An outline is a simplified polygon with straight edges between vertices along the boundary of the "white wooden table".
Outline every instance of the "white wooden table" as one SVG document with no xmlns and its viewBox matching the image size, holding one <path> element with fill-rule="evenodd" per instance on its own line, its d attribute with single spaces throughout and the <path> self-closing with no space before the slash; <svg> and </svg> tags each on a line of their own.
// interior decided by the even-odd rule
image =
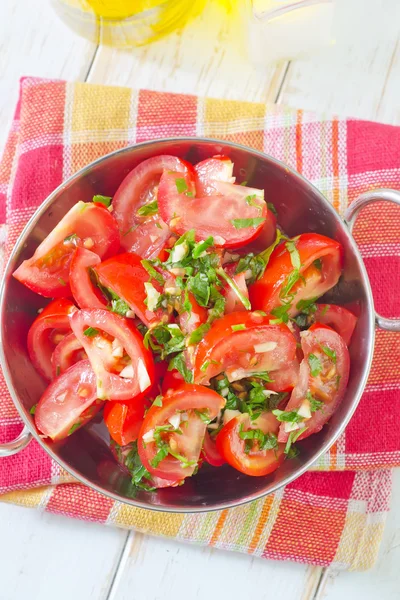
<svg viewBox="0 0 400 600">
<path fill-rule="evenodd" d="M 226 40 L 233 37 L 217 19 L 209 18 L 215 28 L 196 53 L 192 49 L 197 35 L 193 28 L 147 48 L 127 51 L 99 47 L 75 35 L 58 20 L 45 0 L 2 0 L 0 10 L 0 147 L 4 144 L 18 92 L 18 78 L 23 74 L 199 94 L 236 99 L 272 102 L 400 124 L 400 66 L 399 41 L 400 5 L 397 0 L 345 0 L 358 8 L 362 40 L 328 48 L 313 56 L 257 70 L 235 49 L 226 45 Z M 0 600 L 19 600 L 28 596 L 31 600 L 104 599 L 117 600 L 172 600 L 257 597 L 261 599 L 277 597 L 287 600 L 344 600 L 351 598 L 393 600 L 400 597 L 400 470 L 396 474 L 392 505 L 378 562 L 374 569 L 366 573 L 338 573 L 297 564 L 274 562 L 242 555 L 182 544 L 6 505 L 0 504 Z"/>
</svg>

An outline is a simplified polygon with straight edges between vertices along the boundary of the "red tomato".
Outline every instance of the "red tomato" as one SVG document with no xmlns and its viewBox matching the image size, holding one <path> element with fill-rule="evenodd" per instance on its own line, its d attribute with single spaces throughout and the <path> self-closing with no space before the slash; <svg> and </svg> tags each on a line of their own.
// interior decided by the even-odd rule
<svg viewBox="0 0 400 600">
<path fill-rule="evenodd" d="M 202 453 L 204 460 L 214 467 L 219 467 L 227 463 L 225 459 L 217 448 L 215 440 L 211 437 L 207 430 L 206 430 L 204 438 Z"/>
<path fill-rule="evenodd" d="M 172 369 L 171 371 L 167 371 L 164 377 L 162 384 L 162 394 L 167 394 L 169 390 L 175 390 L 179 388 L 185 381 L 183 377 L 178 370 Z"/>
<path fill-rule="evenodd" d="M 276 218 L 272 211 L 268 209 L 266 220 L 258 236 L 245 246 L 239 249 L 242 256 L 249 254 L 251 252 L 255 254 L 260 253 L 268 248 L 274 241 L 276 236 L 276 232 L 277 222 Z"/>
<path fill-rule="evenodd" d="M 245 307 L 240 299 L 233 289 L 232 289 L 226 281 L 224 284 L 222 293 L 226 299 L 225 310 L 225 314 L 229 314 L 233 312 L 242 311 L 246 311 Z M 238 274 L 234 274 L 238 263 L 231 263 L 223 267 L 225 271 L 236 284 L 243 296 L 248 299 L 249 295 L 244 272 Z"/>
<path fill-rule="evenodd" d="M 144 348 L 142 336 L 130 320 L 105 310 L 97 309 L 76 311 L 71 319 L 71 326 L 74 333 L 81 343 L 87 354 L 97 378 L 98 397 L 102 399 L 117 400 L 127 400 L 144 394 L 154 381 L 154 364 L 151 352 Z"/>
<path fill-rule="evenodd" d="M 214 184 L 215 181 L 223 181 L 233 183 L 236 179 L 232 177 L 233 171 L 233 162 L 226 156 L 220 155 L 216 155 L 211 158 L 206 159 L 198 163 L 194 166 L 195 176 L 196 196 L 199 197 L 209 196 L 214 194 L 218 194 L 218 191 Z"/>
<path fill-rule="evenodd" d="M 102 258 L 115 254 L 119 248 L 120 242 L 118 228 L 115 220 L 108 210 L 92 203 L 77 202 L 38 247 L 32 257 L 21 264 L 12 275 L 34 292 L 46 297 L 61 297 L 70 295 L 69 276 L 69 268 L 72 257 L 77 245 L 88 247 L 96 254 Z M 70 240 L 66 238 L 75 235 Z"/>
<path fill-rule="evenodd" d="M 107 402 L 104 408 L 104 420 L 112 439 L 120 446 L 125 446 L 131 442 L 136 441 L 143 421 L 145 409 L 148 408 L 148 403 L 144 397 L 123 402 Z"/>
<path fill-rule="evenodd" d="M 296 355 L 296 357 L 282 368 L 278 370 L 269 373 L 272 382 L 266 383 L 266 387 L 271 390 L 278 392 L 291 392 L 297 383 L 299 376 L 300 363 Z"/>
<path fill-rule="evenodd" d="M 28 333 L 27 344 L 28 351 L 31 361 L 38 372 L 48 380 L 52 380 L 52 368 L 51 359 L 53 352 L 56 347 L 67 334 L 71 332 L 70 315 L 77 310 L 75 305 L 68 299 L 62 298 L 54 300 L 47 305 L 34 321 L 30 328 Z"/>
<path fill-rule="evenodd" d="M 193 172 L 193 166 L 174 156 L 166 155 L 160 155 L 143 161 L 130 172 L 123 180 L 113 198 L 113 211 L 121 233 L 121 244 L 124 249 L 135 253 L 144 258 L 155 258 L 163 248 L 170 235 L 170 229 L 158 214 L 140 216 L 137 211 L 144 205 L 157 200 L 157 186 L 164 169 L 182 173 Z"/>
<path fill-rule="evenodd" d="M 328 325 L 333 329 L 339 333 L 347 345 L 349 345 L 357 322 L 357 317 L 351 312 L 342 306 L 323 304 L 317 304 L 317 310 L 314 314 L 310 315 L 310 319 L 314 322 Z"/>
<path fill-rule="evenodd" d="M 199 459 L 206 428 L 206 424 L 195 411 L 207 411 L 207 417 L 211 420 L 216 417 L 225 404 L 225 399 L 212 390 L 204 387 L 190 384 L 184 384 L 179 388 L 163 398 L 161 407 L 152 405 L 146 415 L 138 438 L 138 449 L 141 460 L 146 469 L 154 476 L 172 480 L 180 480 L 192 475 Z M 155 441 L 151 439 L 157 427 L 170 426 L 171 429 L 161 433 L 163 440 L 174 453 L 183 457 L 188 462 L 188 466 L 183 466 L 181 460 L 169 454 L 162 459 L 157 465 L 154 461 L 159 449 Z M 174 432 L 169 420 L 177 417 L 181 420 L 178 425 L 180 434 Z"/>
<path fill-rule="evenodd" d="M 35 416 L 35 423 L 40 433 L 56 441 L 63 439 L 88 422 L 99 411 L 103 404 L 97 400 L 96 387 L 96 377 L 88 361 L 84 360 L 72 366 L 48 386 L 36 407 Z"/>
<path fill-rule="evenodd" d="M 309 330 L 302 333 L 302 346 L 304 354 L 304 359 L 301 364 L 298 383 L 294 389 L 285 410 L 289 412 L 295 410 L 310 411 L 311 416 L 298 423 L 297 429 L 307 428 L 297 439 L 301 440 L 321 430 L 324 424 L 330 419 L 343 397 L 348 383 L 350 362 L 347 346 L 339 334 L 325 325 L 315 324 Z M 279 433 L 279 441 L 286 442 L 289 434 L 288 425 L 282 422 Z M 312 395 L 314 399 L 322 403 L 321 407 L 313 412 L 312 405 L 307 397 L 308 393 Z"/>
<path fill-rule="evenodd" d="M 63 338 L 56 346 L 51 357 L 52 371 L 52 378 L 54 379 L 64 372 L 70 367 L 79 361 L 87 359 L 87 356 L 81 344 L 74 334 L 70 333 Z"/>
<path fill-rule="evenodd" d="M 142 265 L 141 259 L 138 255 L 131 253 L 124 253 L 111 258 L 97 266 L 95 270 L 102 285 L 108 288 L 126 302 L 145 325 L 149 326 L 161 320 L 163 313 L 163 309 L 158 309 L 153 312 L 148 309 L 145 303 L 147 296 L 144 284 L 150 281 L 150 275 Z M 151 282 L 157 292 L 162 293 L 163 289 L 154 279 Z"/>
<path fill-rule="evenodd" d="M 340 276 L 341 271 L 342 249 L 341 245 L 334 240 L 318 234 L 301 234 L 295 241 L 301 264 L 299 271 L 305 281 L 301 278 L 295 283 L 286 296 L 294 295 L 288 315 L 293 316 L 300 312 L 297 306 L 300 300 L 305 300 L 318 297 L 322 295 L 336 284 Z M 251 285 L 249 291 L 252 308 L 268 312 L 282 304 L 281 295 L 288 282 L 288 278 L 294 271 L 291 255 L 285 243 L 281 243 L 273 252 L 263 276 L 257 281 Z M 319 266 L 312 263 L 318 260 L 322 261 Z"/>
<path fill-rule="evenodd" d="M 71 291 L 74 299 L 80 308 L 106 308 L 107 302 L 99 289 L 92 284 L 89 274 L 89 268 L 98 265 L 101 261 L 98 255 L 84 248 L 78 247 L 74 253 L 70 265 L 70 272 L 69 276 Z"/>
<path fill-rule="evenodd" d="M 199 305 L 196 300 L 193 294 L 189 291 L 188 296 L 189 301 L 192 307 L 190 313 L 186 312 L 181 313 L 178 318 L 179 324 L 182 331 L 186 334 L 192 333 L 197 327 L 206 322 L 208 317 L 208 313 L 207 309 Z M 182 297 L 185 295 L 182 293 Z"/>
<path fill-rule="evenodd" d="M 284 367 L 295 358 L 296 350 L 296 340 L 286 325 L 270 325 L 269 318 L 254 312 L 236 312 L 215 321 L 210 329 L 197 347 L 194 364 L 194 382 L 207 385 L 210 379 L 220 373 L 225 372 L 229 381 L 233 381 L 241 379 L 257 372 L 274 371 Z"/>
<path fill-rule="evenodd" d="M 277 435 L 280 424 L 272 413 L 263 413 L 257 420 L 251 421 L 248 414 L 243 414 L 234 418 L 227 423 L 218 434 L 216 444 L 219 451 L 229 464 L 236 469 L 241 472 L 251 476 L 264 476 L 269 474 L 276 470 L 282 463 L 284 459 L 284 444 L 278 444 L 278 448 L 267 450 L 260 450 L 258 443 L 253 443 L 253 447 L 246 453 L 245 440 L 241 439 L 239 435 L 241 431 L 248 431 L 252 429 L 260 429 L 265 434 L 269 433 Z"/>
<path fill-rule="evenodd" d="M 172 230 L 180 235 L 191 229 L 196 229 L 196 240 L 201 240 L 213 235 L 215 246 L 224 247 L 237 247 L 245 245 L 257 236 L 261 230 L 267 216 L 267 207 L 263 199 L 263 191 L 219 181 L 214 181 L 220 195 L 206 196 L 202 198 L 194 198 L 195 190 L 194 178 L 189 174 L 185 175 L 165 170 L 160 180 L 158 192 L 158 203 L 161 216 L 169 225 Z M 246 225 L 247 219 L 251 219 L 251 224 Z M 245 199 L 251 197 L 251 202 L 247 203 Z"/>
</svg>

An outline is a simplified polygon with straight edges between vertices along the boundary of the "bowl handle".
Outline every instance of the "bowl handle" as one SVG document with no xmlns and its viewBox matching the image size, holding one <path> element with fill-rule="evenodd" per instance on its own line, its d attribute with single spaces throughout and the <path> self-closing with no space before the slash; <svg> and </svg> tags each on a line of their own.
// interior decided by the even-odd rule
<svg viewBox="0 0 400 600">
<path fill-rule="evenodd" d="M 400 206 L 400 192 L 395 190 L 387 189 L 378 189 L 361 194 L 347 209 L 344 216 L 351 233 L 359 211 L 369 204 L 375 202 L 387 201 L 392 202 Z M 400 319 L 393 319 L 385 318 L 376 313 L 375 316 L 376 325 L 382 329 L 391 331 L 400 332 Z"/>
<path fill-rule="evenodd" d="M 0 457 L 5 457 L 10 456 L 19 452 L 25 448 L 32 439 L 32 435 L 26 425 L 19 436 L 14 440 L 10 442 L 6 443 L 0 444 Z"/>
</svg>

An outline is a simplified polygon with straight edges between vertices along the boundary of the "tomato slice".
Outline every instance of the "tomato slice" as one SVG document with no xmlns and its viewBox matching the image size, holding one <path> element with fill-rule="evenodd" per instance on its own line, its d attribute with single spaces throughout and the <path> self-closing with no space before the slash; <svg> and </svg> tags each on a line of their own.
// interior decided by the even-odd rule
<svg viewBox="0 0 400 600">
<path fill-rule="evenodd" d="M 243 414 L 236 417 L 229 421 L 222 429 L 218 435 L 216 442 L 217 448 L 221 454 L 230 465 L 239 471 L 247 475 L 254 476 L 264 476 L 269 474 L 276 470 L 282 463 L 285 457 L 284 452 L 284 444 L 277 443 L 275 449 L 269 449 L 261 450 L 258 443 L 253 441 L 251 447 L 246 448 L 246 440 L 240 437 L 240 433 L 258 429 L 264 434 L 272 434 L 274 437 L 278 433 L 279 423 L 276 418 L 272 413 L 264 413 L 255 420 L 251 421 L 248 414 Z"/>
<path fill-rule="evenodd" d="M 69 296 L 71 292 L 69 284 L 69 268 L 72 257 L 77 246 L 84 246 L 102 258 L 115 254 L 119 250 L 120 240 L 116 221 L 108 210 L 93 203 L 77 202 L 38 247 L 32 257 L 21 264 L 12 275 L 36 293 L 46 297 L 58 297 Z"/>
<path fill-rule="evenodd" d="M 113 211 L 121 233 L 121 245 L 127 251 L 134 252 L 143 258 L 155 258 L 163 248 L 170 235 L 170 230 L 164 221 L 160 218 L 156 209 L 154 214 L 141 215 L 137 213 L 140 208 L 157 200 L 157 187 L 164 169 L 171 171 L 184 173 L 193 172 L 192 165 L 174 156 L 168 155 L 160 155 L 148 159 L 142 162 L 129 173 L 123 180 L 113 198 Z"/>
<path fill-rule="evenodd" d="M 113 400 L 127 400 L 144 394 L 154 381 L 154 364 L 151 352 L 145 349 L 142 336 L 130 320 L 105 310 L 97 309 L 87 309 L 76 311 L 71 319 L 71 326 L 75 335 L 81 343 L 87 354 L 93 369 L 97 377 L 97 393 L 99 398 Z"/>
<path fill-rule="evenodd" d="M 143 421 L 145 411 L 149 405 L 147 400 L 144 397 L 123 402 L 107 402 L 104 408 L 104 420 L 112 439 L 120 446 L 124 446 L 138 439 L 138 435 Z"/>
<path fill-rule="evenodd" d="M 56 441 L 63 439 L 92 419 L 104 403 L 97 400 L 96 389 L 96 377 L 88 361 L 84 360 L 72 366 L 49 385 L 40 400 L 36 408 L 34 417 L 36 426 L 40 433 Z"/>
<path fill-rule="evenodd" d="M 69 299 L 61 298 L 50 302 L 37 317 L 31 326 L 28 333 L 27 344 L 28 352 L 32 363 L 38 372 L 48 380 L 52 380 L 52 369 L 51 358 L 54 350 L 67 334 L 71 332 L 70 315 L 77 310 L 75 305 Z"/>
<path fill-rule="evenodd" d="M 163 287 L 156 281 L 150 278 L 149 274 L 141 263 L 141 257 L 133 253 L 124 253 L 111 258 L 103 262 L 94 269 L 98 276 L 101 285 L 109 289 L 126 302 L 129 306 L 145 325 L 149 326 L 161 320 L 163 316 L 164 312 L 161 308 L 153 311 L 149 310 L 145 302 L 147 295 L 144 284 L 151 281 L 152 285 L 155 289 L 157 293 L 162 293 Z"/>
<path fill-rule="evenodd" d="M 162 386 L 162 394 L 167 394 L 169 390 L 175 390 L 179 388 L 185 381 L 183 377 L 178 370 L 172 369 L 171 371 L 167 371 L 163 379 Z"/>
<path fill-rule="evenodd" d="M 299 380 L 293 391 L 285 410 L 287 412 L 297 411 L 303 417 L 301 421 L 293 423 L 287 422 L 282 422 L 279 433 L 279 441 L 286 442 L 291 431 L 297 431 L 303 428 L 307 428 L 297 439 L 301 440 L 321 430 L 323 426 L 330 418 L 343 398 L 349 378 L 350 360 L 347 346 L 339 334 L 329 327 L 321 324 L 315 324 L 307 331 L 302 332 L 302 346 L 304 354 L 304 359 L 300 366 Z"/>
<path fill-rule="evenodd" d="M 226 301 L 225 308 L 225 314 L 229 314 L 234 312 L 247 310 L 241 300 L 233 289 L 225 281 L 222 293 L 224 296 Z M 231 278 L 237 286 L 242 295 L 247 299 L 249 299 L 249 294 L 244 272 L 238 274 L 234 274 L 238 263 L 231 263 L 224 266 L 224 270 Z"/>
<path fill-rule="evenodd" d="M 202 455 L 205 461 L 211 465 L 217 467 L 219 467 L 227 463 L 225 459 L 220 452 L 217 447 L 216 442 L 210 435 L 206 429 L 203 444 Z"/>
<path fill-rule="evenodd" d="M 215 246 L 224 247 L 239 247 L 246 244 L 256 237 L 261 230 L 267 217 L 267 206 L 263 198 L 264 194 L 262 190 L 255 189 L 220 181 L 214 183 L 219 195 L 194 198 L 195 191 L 195 184 L 192 176 L 165 170 L 160 180 L 158 192 L 158 202 L 160 214 L 174 232 L 180 235 L 191 229 L 195 230 L 197 240 L 202 240 L 213 235 Z M 250 198 L 249 203 L 245 200 Z"/>
<path fill-rule="evenodd" d="M 235 381 L 259 372 L 274 371 L 284 367 L 295 358 L 296 350 L 296 340 L 286 325 L 270 325 L 270 319 L 255 312 L 236 312 L 215 321 L 210 329 L 198 345 L 194 361 L 194 382 L 207 385 L 210 379 L 220 373 L 225 372 L 229 381 Z"/>
<path fill-rule="evenodd" d="M 154 476 L 170 480 L 181 480 L 192 475 L 198 463 L 206 429 L 206 424 L 196 411 L 200 411 L 210 420 L 214 419 L 225 405 L 224 398 L 212 390 L 201 386 L 190 384 L 183 384 L 180 388 L 163 397 L 162 406 L 152 405 L 146 415 L 138 438 L 138 449 L 141 461 L 147 470 Z"/>
<path fill-rule="evenodd" d="M 292 287 L 289 287 L 289 279 L 295 271 L 292 261 L 293 260 L 286 243 L 282 243 L 273 251 L 266 269 L 262 277 L 250 286 L 249 293 L 253 309 L 263 310 L 268 313 L 290 300 L 289 316 L 294 316 L 301 311 L 300 301 L 319 297 L 335 285 L 341 275 L 342 246 L 334 240 L 318 234 L 303 234 L 293 240 L 299 259 L 300 267 L 298 271 L 299 277 Z"/>
<path fill-rule="evenodd" d="M 208 315 L 207 309 L 199 305 L 194 296 L 191 292 L 188 292 L 188 299 L 191 304 L 191 309 L 190 314 L 186 311 L 180 314 L 178 318 L 179 324 L 181 329 L 185 334 L 189 334 L 193 332 L 199 326 L 207 321 Z M 184 291 L 181 295 L 184 296 Z"/>
<path fill-rule="evenodd" d="M 299 377 L 300 363 L 297 356 L 282 368 L 278 370 L 270 372 L 271 382 L 266 383 L 266 387 L 271 390 L 279 393 L 292 391 L 296 385 Z"/>
<path fill-rule="evenodd" d="M 69 276 L 71 291 L 74 299 L 80 308 L 105 308 L 107 305 L 107 301 L 101 293 L 99 289 L 92 284 L 89 273 L 89 268 L 93 267 L 101 263 L 101 261 L 98 255 L 84 248 L 78 247 L 74 253 L 70 265 L 70 272 Z"/>
<path fill-rule="evenodd" d="M 54 379 L 64 372 L 73 365 L 79 361 L 87 359 L 87 355 L 82 346 L 82 345 L 73 333 L 70 333 L 63 338 L 56 346 L 51 357 L 52 371 L 52 378 Z"/>
<path fill-rule="evenodd" d="M 194 166 L 195 176 L 196 196 L 201 197 L 208 196 L 219 193 L 214 183 L 216 181 L 221 181 L 233 183 L 235 179 L 233 176 L 233 162 L 226 156 L 220 155 L 216 155 L 198 163 Z"/>
<path fill-rule="evenodd" d="M 347 345 L 349 345 L 358 319 L 354 314 L 342 306 L 326 304 L 318 304 L 316 312 L 309 316 L 309 321 L 328 325 L 333 329 L 339 333 Z"/>
</svg>

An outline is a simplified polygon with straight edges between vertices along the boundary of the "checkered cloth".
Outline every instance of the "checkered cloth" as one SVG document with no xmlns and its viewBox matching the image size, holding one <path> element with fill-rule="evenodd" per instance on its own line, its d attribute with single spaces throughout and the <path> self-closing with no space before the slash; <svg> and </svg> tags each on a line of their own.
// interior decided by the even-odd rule
<svg viewBox="0 0 400 600">
<path fill-rule="evenodd" d="M 21 95 L 0 169 L 0 198 L 1 246 L 3 254 L 11 249 L 24 225 L 38 206 L 56 186 L 86 164 L 107 153 L 134 143 L 154 138 L 195 135 L 214 137 L 251 146 L 282 160 L 299 171 L 322 191 L 340 213 L 362 192 L 379 187 L 400 188 L 400 128 L 363 121 L 335 118 L 280 106 L 218 100 L 140 90 L 26 78 L 21 81 Z M 375 358 L 367 387 L 357 410 L 345 432 L 314 469 L 275 494 L 238 508 L 200 514 L 164 514 L 131 507 L 112 500 L 77 483 L 33 441 L 20 454 L 0 460 L 0 500 L 95 522 L 135 529 L 184 541 L 244 552 L 265 558 L 286 559 L 318 565 L 352 569 L 368 569 L 376 558 L 389 505 L 392 467 L 400 464 L 400 430 L 396 423 L 400 416 L 400 334 L 377 331 Z M 391 205 L 375 206 L 364 210 L 357 227 L 356 236 L 369 273 L 378 311 L 389 316 L 400 316 L 400 242 L 399 237 L 400 211 Z M 1 378 L 0 425 L 0 442 L 9 441 L 19 434 L 22 424 Z"/>
</svg>

